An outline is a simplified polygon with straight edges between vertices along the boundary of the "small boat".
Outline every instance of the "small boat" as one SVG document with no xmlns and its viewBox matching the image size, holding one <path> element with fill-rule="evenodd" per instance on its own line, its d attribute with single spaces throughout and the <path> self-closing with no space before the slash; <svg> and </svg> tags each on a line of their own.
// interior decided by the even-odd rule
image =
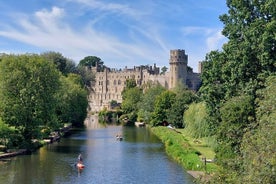
<svg viewBox="0 0 276 184">
<path fill-rule="evenodd" d="M 116 137 L 117 142 L 118 141 L 122 141 L 123 139 L 123 137 L 121 135 L 117 134 Z"/>
<path fill-rule="evenodd" d="M 85 167 L 84 164 L 80 163 L 77 163 L 76 166 L 78 169 L 83 169 Z"/>
</svg>

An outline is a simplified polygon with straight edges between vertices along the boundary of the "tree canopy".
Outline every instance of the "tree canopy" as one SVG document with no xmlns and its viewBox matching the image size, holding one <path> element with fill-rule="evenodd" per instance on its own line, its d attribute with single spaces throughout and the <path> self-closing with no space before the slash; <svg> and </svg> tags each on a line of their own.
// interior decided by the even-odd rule
<svg viewBox="0 0 276 184">
<path fill-rule="evenodd" d="M 59 74 L 53 63 L 49 62 L 38 55 L 22 55 L 18 56 L 10 55 L 9 56 L 3 57 L 0 63 L 0 111 L 3 121 L 10 125 L 22 129 L 25 139 L 30 140 L 33 136 L 35 129 L 38 125 L 46 125 L 55 123 L 55 111 L 56 101 L 55 96 L 60 84 L 59 78 Z"/>
<path fill-rule="evenodd" d="M 271 76 L 275 75 L 276 69 L 276 52 L 275 48 L 276 42 L 276 1 L 272 0 L 263 1 L 249 0 L 245 1 L 231 0 L 227 0 L 228 13 L 220 16 L 220 20 L 224 23 L 224 28 L 222 34 L 228 38 L 228 42 L 223 47 L 222 51 L 213 51 L 206 55 L 206 59 L 203 63 L 202 84 L 200 91 L 201 98 L 206 102 L 208 115 L 209 131 L 218 138 L 218 146 L 216 150 L 218 162 L 224 169 L 220 172 L 218 177 L 214 177 L 215 183 L 235 183 L 239 181 L 259 183 L 262 181 L 252 176 L 256 168 L 256 176 L 260 176 L 260 171 L 255 164 L 250 164 L 249 158 L 257 163 L 257 152 L 260 153 L 268 147 L 264 142 L 275 145 L 275 141 L 267 139 L 275 136 L 267 129 L 271 128 L 269 124 L 262 124 L 258 121 L 262 116 L 259 112 L 258 104 L 263 104 L 257 100 L 260 92 L 266 87 L 266 82 Z M 263 166 L 263 169 L 267 171 L 264 181 L 272 181 L 273 171 Z M 272 160 L 265 155 L 262 159 L 267 161 L 266 164 L 274 167 Z M 254 152 L 252 147 L 254 143 L 259 146 Z M 270 91 L 271 97 L 276 91 Z M 263 132 L 262 138 L 258 132 Z M 248 177 L 244 176 L 248 173 Z"/>
<path fill-rule="evenodd" d="M 28 148 L 32 145 L 32 139 L 40 139 L 43 135 L 42 129 L 52 131 L 58 129 L 65 123 L 71 123 L 81 125 L 86 116 L 87 100 L 87 92 L 82 83 L 81 76 L 70 72 L 66 74 L 57 67 L 57 64 L 47 57 L 35 54 L 25 54 L 21 55 L 1 55 L 0 68 L 0 127 L 0 140 L 6 140 L 6 146 L 18 146 Z M 7 133 L 12 132 L 8 140 Z M 56 57 L 55 53 L 50 53 L 52 54 Z"/>
</svg>

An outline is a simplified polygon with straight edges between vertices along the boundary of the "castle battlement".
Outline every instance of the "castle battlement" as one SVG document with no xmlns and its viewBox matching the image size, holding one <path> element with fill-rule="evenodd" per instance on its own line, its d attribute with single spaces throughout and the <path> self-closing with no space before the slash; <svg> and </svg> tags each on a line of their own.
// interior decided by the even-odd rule
<svg viewBox="0 0 276 184">
<path fill-rule="evenodd" d="M 189 89 L 196 90 L 199 88 L 200 82 L 199 75 L 187 70 L 188 59 L 188 55 L 185 54 L 185 50 L 178 49 L 176 50 L 171 50 L 169 62 L 170 66 L 170 70 L 164 74 L 160 74 L 160 68 L 155 65 L 151 66 L 147 65 L 135 66 L 133 68 L 115 69 L 105 68 L 105 71 L 98 71 L 97 68 L 92 67 L 91 71 L 95 72 L 95 82 L 93 82 L 91 92 L 89 96 L 89 105 L 90 111 L 99 111 L 105 108 L 110 109 L 110 101 L 116 101 L 121 104 L 122 100 L 122 96 L 121 94 L 126 84 L 127 79 L 135 79 L 137 86 L 141 86 L 149 82 L 154 83 L 158 83 L 168 89 L 174 88 L 180 82 L 187 86 Z"/>
</svg>

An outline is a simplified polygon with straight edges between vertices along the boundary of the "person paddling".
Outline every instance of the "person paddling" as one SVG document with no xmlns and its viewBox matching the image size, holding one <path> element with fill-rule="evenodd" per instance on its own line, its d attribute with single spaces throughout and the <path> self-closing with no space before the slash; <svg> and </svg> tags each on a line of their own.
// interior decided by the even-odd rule
<svg viewBox="0 0 276 184">
<path fill-rule="evenodd" d="M 78 156 L 78 163 L 82 163 L 83 161 L 82 155 L 81 152 Z"/>
</svg>

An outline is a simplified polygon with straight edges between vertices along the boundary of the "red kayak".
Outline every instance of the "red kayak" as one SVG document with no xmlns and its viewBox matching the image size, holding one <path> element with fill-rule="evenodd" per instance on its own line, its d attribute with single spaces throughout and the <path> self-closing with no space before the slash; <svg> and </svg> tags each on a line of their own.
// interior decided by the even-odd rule
<svg viewBox="0 0 276 184">
<path fill-rule="evenodd" d="M 80 163 L 76 163 L 78 164 L 76 165 L 78 169 L 83 169 L 85 167 L 84 164 Z"/>
</svg>

